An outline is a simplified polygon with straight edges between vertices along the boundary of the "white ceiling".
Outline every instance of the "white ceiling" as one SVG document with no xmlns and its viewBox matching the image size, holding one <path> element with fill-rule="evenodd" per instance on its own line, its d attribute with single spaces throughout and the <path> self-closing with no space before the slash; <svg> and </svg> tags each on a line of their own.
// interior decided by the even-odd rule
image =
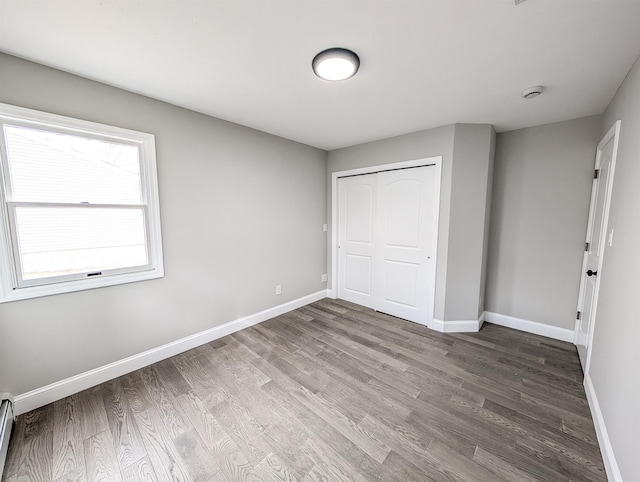
<svg viewBox="0 0 640 482">
<path fill-rule="evenodd" d="M 602 113 L 640 51 L 640 0 L 529 0 L 515 7 L 513 0 L 45 0 L 0 0 L 0 50 L 5 52 L 198 111 L 327 150 L 457 122 L 492 123 L 501 131 Z M 310 63 L 317 52 L 335 46 L 350 48 L 361 57 L 361 69 L 355 77 L 342 83 L 328 83 L 313 76 Z M 525 101 L 519 95 L 526 86 L 544 84 L 548 91 L 537 99 Z"/>
</svg>

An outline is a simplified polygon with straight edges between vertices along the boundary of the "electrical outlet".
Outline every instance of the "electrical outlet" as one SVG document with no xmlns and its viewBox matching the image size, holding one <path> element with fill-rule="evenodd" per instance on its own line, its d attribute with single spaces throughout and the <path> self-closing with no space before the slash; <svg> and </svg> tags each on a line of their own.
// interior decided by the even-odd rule
<svg viewBox="0 0 640 482">
<path fill-rule="evenodd" d="M 328 280 L 328 275 L 326 274 L 322 274 L 321 277 L 321 282 L 327 282 Z"/>
<path fill-rule="evenodd" d="M 277 295 L 281 295 L 282 289 L 281 290 L 281 286 L 279 283 L 277 286 L 276 284 L 275 290 L 275 294 Z"/>
<path fill-rule="evenodd" d="M 323 226 L 323 231 L 326 232 L 328 231 L 328 226 L 329 225 L 325 224 Z"/>
</svg>

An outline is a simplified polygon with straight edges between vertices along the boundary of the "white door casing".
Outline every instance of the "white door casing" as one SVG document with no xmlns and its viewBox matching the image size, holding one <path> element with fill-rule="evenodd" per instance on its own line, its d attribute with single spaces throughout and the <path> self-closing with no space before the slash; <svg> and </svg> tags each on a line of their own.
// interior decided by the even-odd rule
<svg viewBox="0 0 640 482">
<path fill-rule="evenodd" d="M 617 121 L 600 142 L 596 152 L 595 171 L 597 175 L 593 181 L 590 208 L 587 229 L 585 249 L 583 259 L 577 312 L 580 318 L 576 320 L 576 329 L 575 342 L 584 374 L 588 372 L 595 317 L 596 317 L 598 296 L 605 248 L 608 229 L 608 216 L 614 176 L 616 156 L 621 122 Z"/>
<path fill-rule="evenodd" d="M 343 299 L 412 321 L 431 326 L 433 319 L 439 191 L 439 169 L 434 165 L 420 167 L 390 170 L 376 173 L 338 178 L 338 296 Z"/>
</svg>

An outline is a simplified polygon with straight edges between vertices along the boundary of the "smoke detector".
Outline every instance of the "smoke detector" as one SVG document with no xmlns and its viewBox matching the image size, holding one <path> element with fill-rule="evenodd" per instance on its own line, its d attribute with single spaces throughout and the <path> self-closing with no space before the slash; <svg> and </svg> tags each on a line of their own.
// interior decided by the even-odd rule
<svg viewBox="0 0 640 482">
<path fill-rule="evenodd" d="M 535 86 L 525 89 L 522 93 L 522 97 L 525 99 L 531 99 L 537 97 L 543 93 L 544 91 L 544 87 L 542 86 Z"/>
</svg>

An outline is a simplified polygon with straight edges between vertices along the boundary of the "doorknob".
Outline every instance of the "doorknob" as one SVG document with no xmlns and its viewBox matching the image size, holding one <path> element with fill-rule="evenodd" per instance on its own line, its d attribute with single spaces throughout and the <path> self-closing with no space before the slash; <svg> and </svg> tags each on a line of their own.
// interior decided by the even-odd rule
<svg viewBox="0 0 640 482">
<path fill-rule="evenodd" d="M 590 268 L 586 273 L 589 277 L 593 276 L 597 276 L 597 271 L 592 271 Z"/>
</svg>

